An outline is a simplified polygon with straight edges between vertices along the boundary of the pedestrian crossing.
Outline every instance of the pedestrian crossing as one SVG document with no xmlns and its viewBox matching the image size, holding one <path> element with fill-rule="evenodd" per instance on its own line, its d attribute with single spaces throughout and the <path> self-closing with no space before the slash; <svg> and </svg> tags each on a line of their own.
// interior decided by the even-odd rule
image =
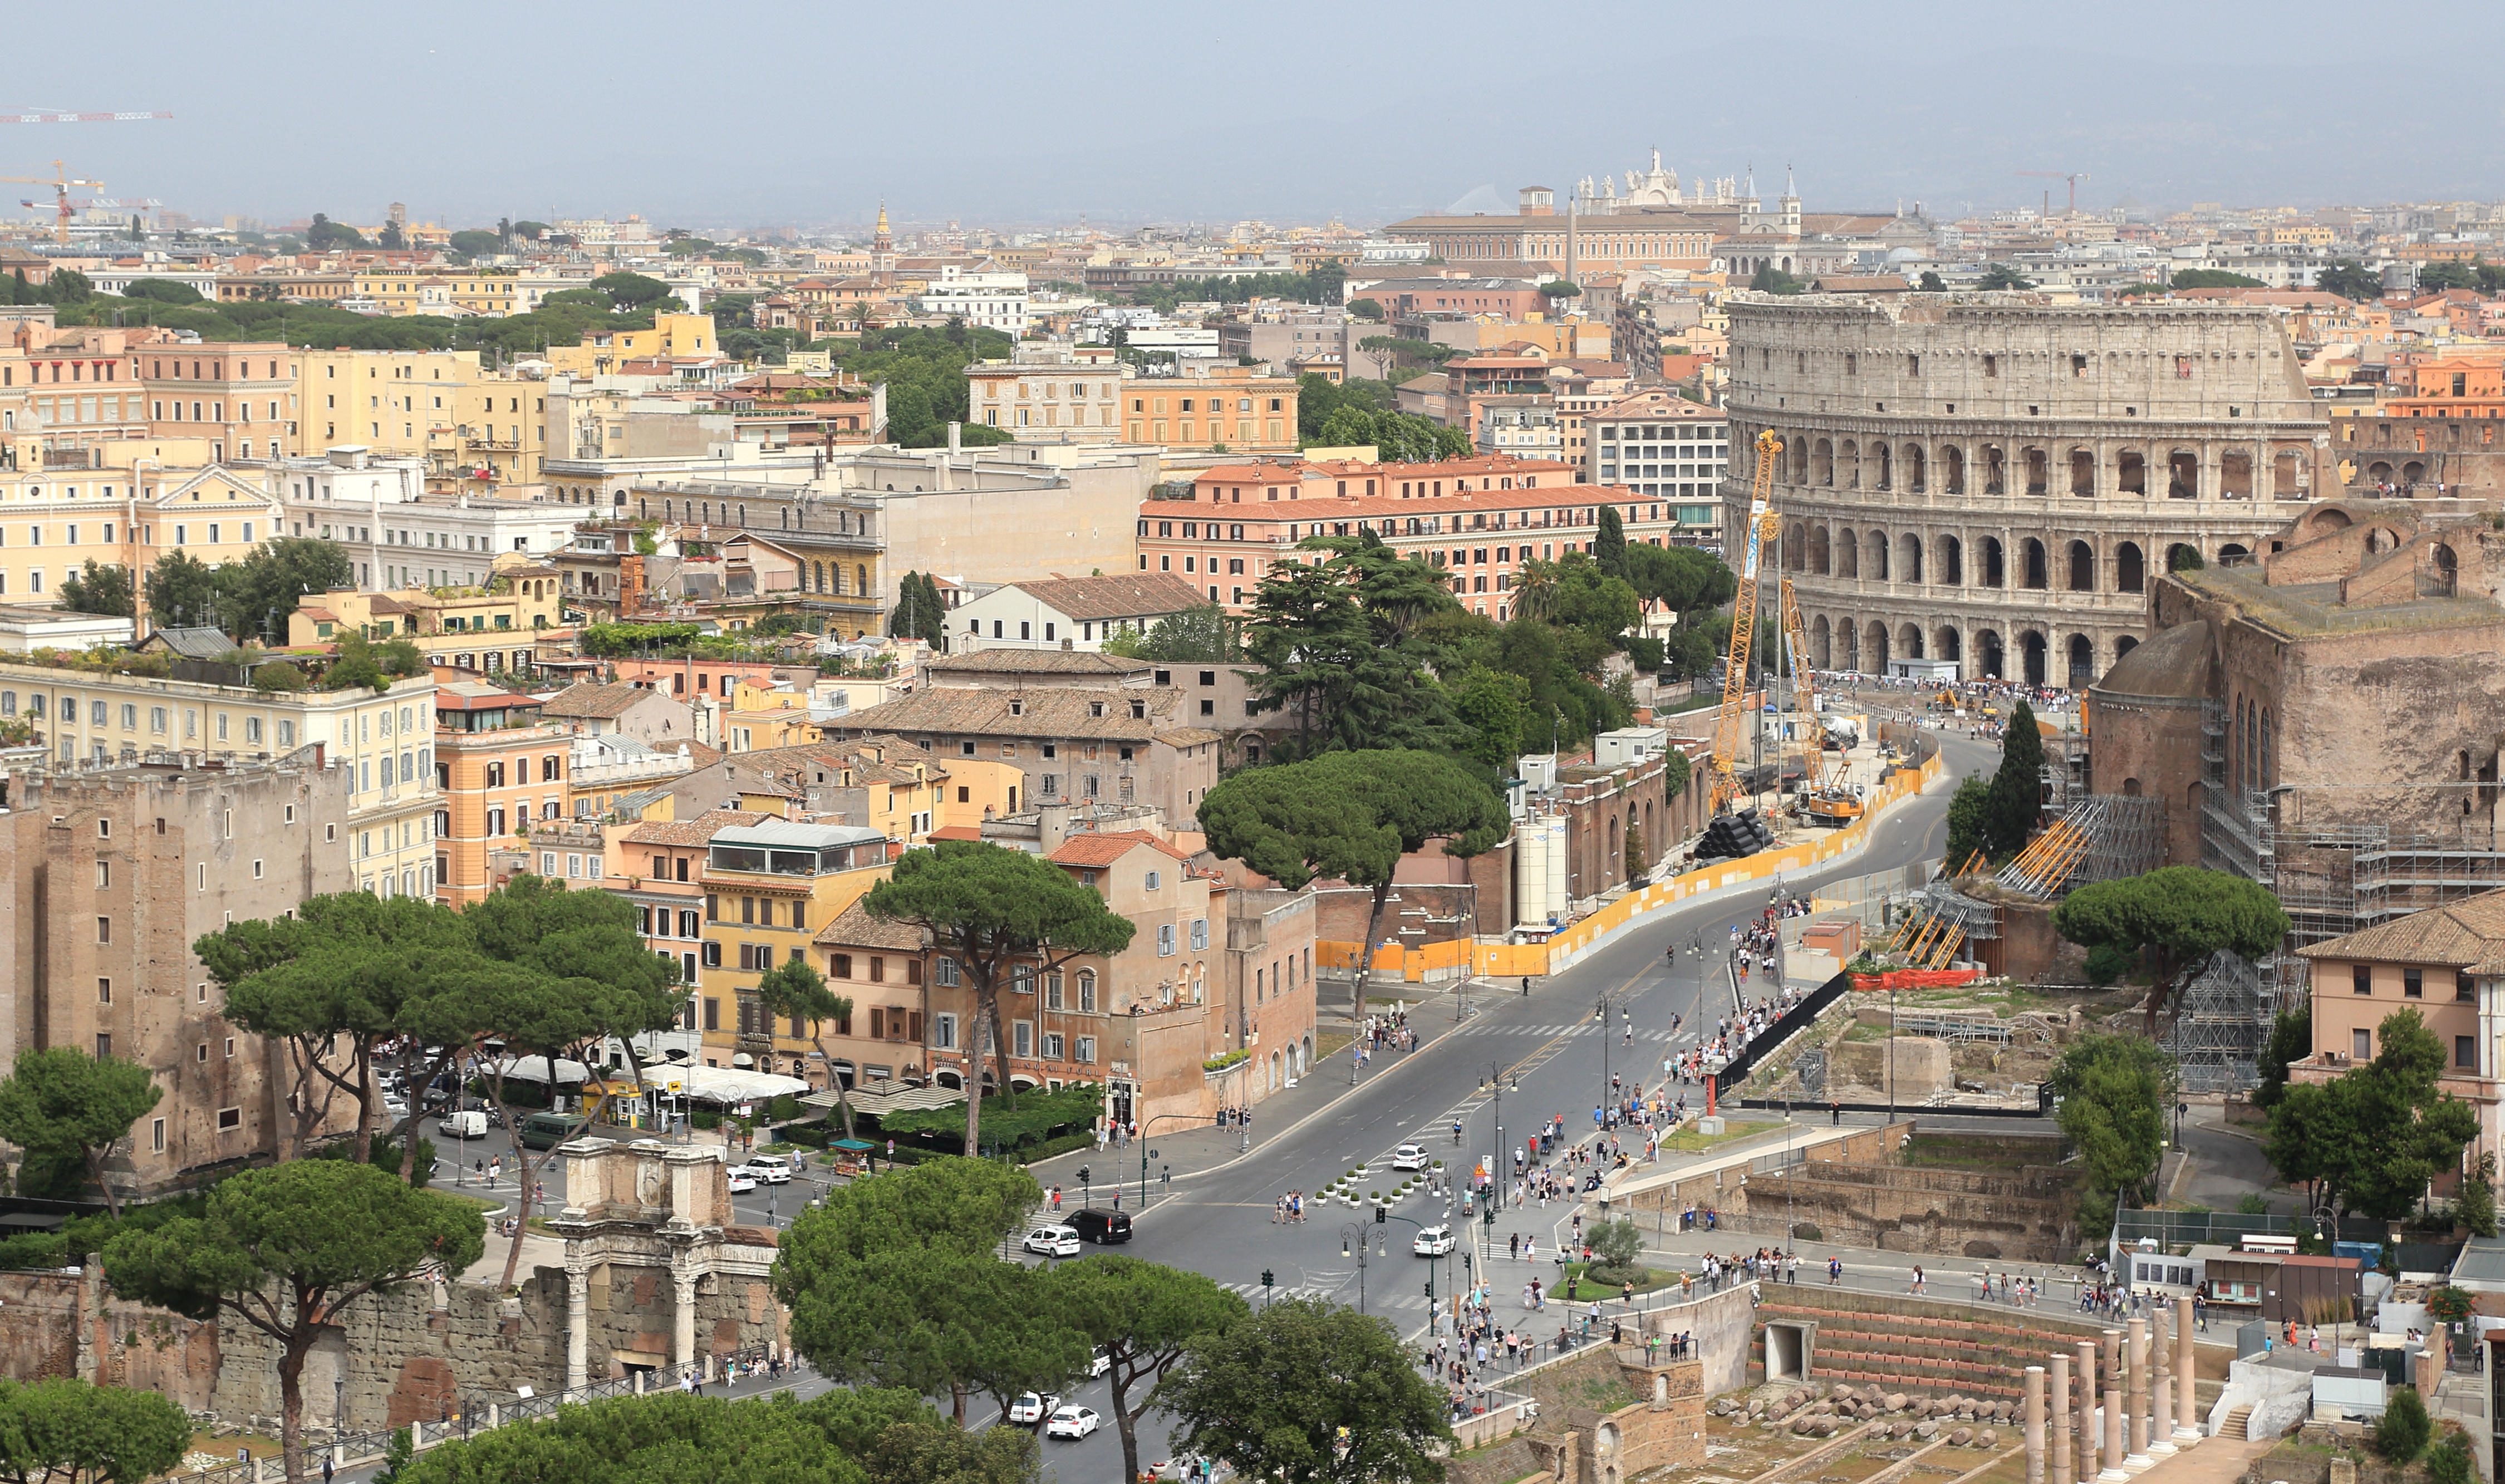
<svg viewBox="0 0 2505 1484">
<path fill-rule="evenodd" d="M 1534 1037 L 1544 1039 L 1589 1036 L 1601 1029 L 1591 1022 L 1564 1025 L 1504 1025 L 1472 1023 L 1443 1032 L 1444 1037 Z M 1664 1043 L 1694 1039 L 1694 1032 L 1684 1030 L 1675 1033 L 1665 1029 L 1640 1029 L 1634 1038 L 1640 1042 Z M 1623 1041 L 1623 1029 L 1611 1032 Z"/>
<path fill-rule="evenodd" d="M 1274 1287 L 1267 1290 L 1267 1299 L 1273 1302 L 1290 1299 L 1319 1299 L 1353 1305 L 1358 1297 L 1357 1285 L 1353 1277 L 1334 1286 L 1302 1285 Z M 1419 1277 L 1406 1293 L 1386 1293 L 1370 1284 L 1365 1302 L 1369 1312 L 1395 1310 L 1425 1312 L 1430 1307 L 1423 1292 L 1423 1277 Z M 1219 1286 L 1245 1297 L 1257 1308 L 1264 1300 L 1266 1293 L 1259 1283 L 1221 1282 Z M 1396 1269 L 1387 1268 L 1395 1282 L 1401 1276 Z"/>
</svg>

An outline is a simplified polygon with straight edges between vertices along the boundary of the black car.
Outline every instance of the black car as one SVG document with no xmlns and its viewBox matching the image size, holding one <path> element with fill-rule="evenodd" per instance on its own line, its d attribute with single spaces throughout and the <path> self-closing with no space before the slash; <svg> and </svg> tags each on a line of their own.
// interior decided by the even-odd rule
<svg viewBox="0 0 2505 1484">
<path fill-rule="evenodd" d="M 1082 1241 L 1104 1246 L 1129 1242 L 1133 1233 L 1133 1219 L 1125 1213 L 1088 1208 L 1083 1208 L 1069 1215 L 1068 1221 Z"/>
</svg>

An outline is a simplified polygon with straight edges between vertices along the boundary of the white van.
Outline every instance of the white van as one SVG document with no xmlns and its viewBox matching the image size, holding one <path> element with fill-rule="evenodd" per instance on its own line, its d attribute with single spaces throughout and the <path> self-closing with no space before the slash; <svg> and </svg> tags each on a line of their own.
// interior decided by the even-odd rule
<svg viewBox="0 0 2505 1484">
<path fill-rule="evenodd" d="M 487 1114 L 481 1110 L 457 1110 L 444 1114 L 439 1121 L 439 1129 L 444 1135 L 460 1141 L 484 1137 L 487 1131 Z"/>
</svg>

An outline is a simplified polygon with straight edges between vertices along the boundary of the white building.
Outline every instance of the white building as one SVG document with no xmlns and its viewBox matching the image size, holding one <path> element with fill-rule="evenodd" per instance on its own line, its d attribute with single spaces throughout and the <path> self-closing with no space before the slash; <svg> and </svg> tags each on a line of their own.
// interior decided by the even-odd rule
<svg viewBox="0 0 2505 1484">
<path fill-rule="evenodd" d="M 287 535 L 331 540 L 350 549 L 359 586 L 369 590 L 483 584 L 495 554 L 513 551 L 544 557 L 567 547 L 584 512 L 562 504 L 467 495 L 427 495 L 425 460 L 411 458 L 374 458 L 361 445 L 340 445 L 319 457 L 292 458 L 267 467 L 286 511 Z"/>
<path fill-rule="evenodd" d="M 1029 287 L 1026 273 L 1011 271 L 966 271 L 951 264 L 942 267 L 938 279 L 932 281 L 917 301 L 919 312 L 959 317 L 969 326 L 1002 331 L 1013 336 L 1023 336 L 1028 321 Z"/>
<path fill-rule="evenodd" d="M 1207 601 L 1193 584 L 1170 574 L 1135 573 L 1073 579 L 1047 579 L 1007 583 L 963 602 L 949 617 L 950 651 L 962 654 L 992 649 L 1100 651 L 1104 640 L 1117 632 L 1144 633 L 1160 619 L 1204 606 Z"/>
</svg>

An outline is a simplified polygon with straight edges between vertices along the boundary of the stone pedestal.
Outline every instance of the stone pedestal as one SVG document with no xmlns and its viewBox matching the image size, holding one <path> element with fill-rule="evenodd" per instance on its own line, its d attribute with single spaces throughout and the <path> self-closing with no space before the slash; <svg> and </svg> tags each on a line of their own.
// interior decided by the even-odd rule
<svg viewBox="0 0 2505 1484">
<path fill-rule="evenodd" d="M 1717 1115 L 1700 1116 L 1696 1121 L 1697 1132 L 1701 1135 L 1711 1137 L 1720 1136 L 1725 1132 L 1725 1120 Z"/>
</svg>

